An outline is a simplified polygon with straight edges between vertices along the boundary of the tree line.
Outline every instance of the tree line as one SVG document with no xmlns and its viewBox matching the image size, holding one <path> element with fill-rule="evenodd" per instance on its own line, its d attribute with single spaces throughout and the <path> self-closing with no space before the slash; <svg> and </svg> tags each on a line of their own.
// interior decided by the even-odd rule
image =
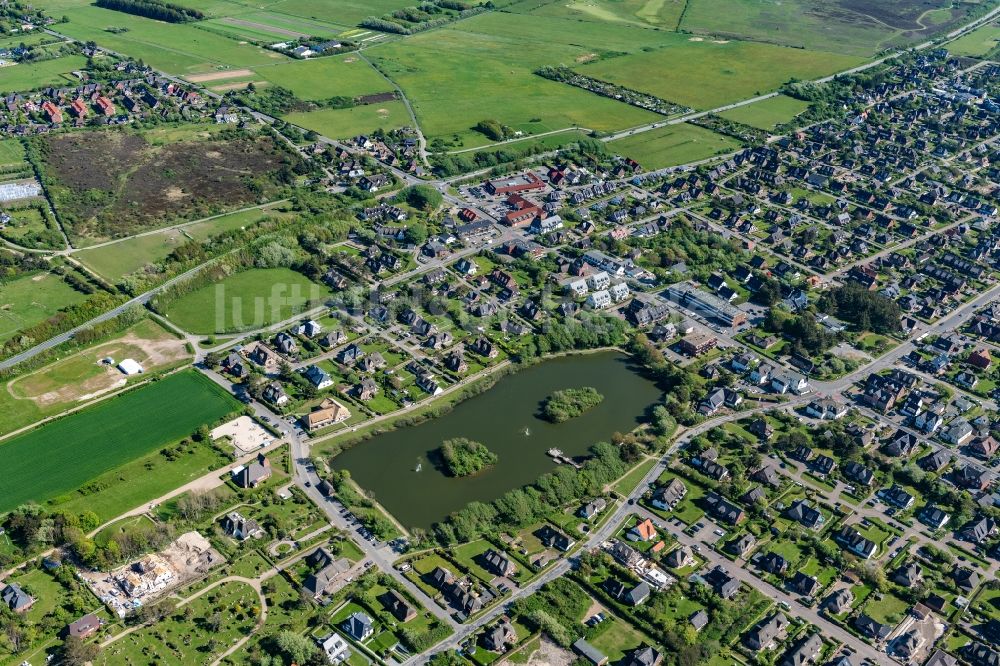
<svg viewBox="0 0 1000 666">
<path fill-rule="evenodd" d="M 180 23 L 204 19 L 205 15 L 201 11 L 191 8 L 158 0 L 96 0 L 96 6 L 107 9 L 172 23 Z"/>
</svg>

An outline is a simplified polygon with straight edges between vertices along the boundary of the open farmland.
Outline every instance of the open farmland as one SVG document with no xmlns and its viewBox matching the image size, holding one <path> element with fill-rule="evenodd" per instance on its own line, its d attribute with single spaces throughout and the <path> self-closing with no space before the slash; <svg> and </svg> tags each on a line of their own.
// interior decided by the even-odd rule
<svg viewBox="0 0 1000 666">
<path fill-rule="evenodd" d="M 968 12 L 971 5 L 956 5 L 956 9 L 948 9 L 953 4 L 946 0 L 888 0 L 877 2 L 862 0 L 690 0 L 680 26 L 682 30 L 727 38 L 747 38 L 798 47 L 865 56 L 871 56 L 883 49 L 927 39 L 953 28 L 969 18 Z"/>
<path fill-rule="evenodd" d="M 114 366 L 104 365 L 100 361 L 109 356 L 117 361 L 127 358 L 133 358 L 142 364 L 146 374 L 174 366 L 191 358 L 182 341 L 168 332 L 151 319 L 144 319 L 125 331 L 114 339 L 76 353 L 27 374 L 5 381 L 0 391 L 0 434 L 5 434 L 26 426 L 42 418 L 51 416 L 72 408 L 108 392 L 125 387 L 128 380 Z"/>
<path fill-rule="evenodd" d="M 765 130 L 773 130 L 776 126 L 790 121 L 809 107 L 808 103 L 785 95 L 780 95 L 722 112 L 718 115 L 728 119 Z"/>
<path fill-rule="evenodd" d="M 823 52 L 789 48 L 750 42 L 718 42 L 677 35 L 661 48 L 625 56 L 611 58 L 578 67 L 580 73 L 655 95 L 699 110 L 712 108 L 773 91 L 791 79 L 812 79 L 847 69 L 860 63 L 860 58 Z"/>
<path fill-rule="evenodd" d="M 626 128 L 657 120 L 658 115 L 535 75 L 533 71 L 543 64 L 573 63 L 593 56 L 598 50 L 634 48 L 663 39 L 660 34 L 646 29 L 582 23 L 512 14 L 491 13 L 468 19 L 444 29 L 419 34 L 407 39 L 374 47 L 366 52 L 373 62 L 401 86 L 414 108 L 422 128 L 428 137 L 456 138 L 453 148 L 472 147 L 486 143 L 485 138 L 469 129 L 483 119 L 494 119 L 524 133 L 535 133 L 575 126 L 605 131 Z"/>
<path fill-rule="evenodd" d="M 523 0 L 512 5 L 508 10 L 542 16 L 548 16 L 593 22 L 625 23 L 642 27 L 674 30 L 681 18 L 685 5 L 684 0 L 573 0 L 569 2 L 554 0 Z"/>
<path fill-rule="evenodd" d="M 94 40 L 107 48 L 130 55 L 166 72 L 177 75 L 267 64 L 289 60 L 284 55 L 199 28 L 192 24 L 171 24 L 81 3 L 62 12 L 70 19 L 68 23 L 60 24 L 60 31 L 81 41 Z M 108 28 L 121 29 L 125 32 L 109 32 Z"/>
<path fill-rule="evenodd" d="M 40 147 L 48 182 L 48 188 L 61 222 L 71 236 L 85 244 L 130 234 L 161 226 L 168 222 L 201 217 L 250 203 L 277 193 L 283 179 L 291 178 L 290 168 L 299 160 L 269 137 L 245 133 L 222 136 L 202 133 L 193 128 L 164 136 L 115 131 L 54 135 L 41 140 Z M 252 177 L 259 187 L 259 194 L 248 181 Z"/>
<path fill-rule="evenodd" d="M 392 86 L 364 60 L 355 55 L 341 56 L 291 62 L 279 65 L 256 68 L 257 78 L 265 80 L 271 84 L 289 89 L 299 98 L 307 100 L 322 100 L 337 96 L 352 97 L 392 91 Z"/>
<path fill-rule="evenodd" d="M 357 25 L 367 17 L 372 16 L 380 16 L 416 4 L 411 0 L 279 0 L 275 3 L 266 5 L 268 10 L 279 13 L 331 22 L 346 25 Z"/>
<path fill-rule="evenodd" d="M 685 124 L 666 126 L 613 141 L 607 144 L 610 150 L 635 160 L 648 170 L 674 166 L 738 150 L 742 146 L 737 140 L 694 125 Z"/>
<path fill-rule="evenodd" d="M 173 300 L 167 307 L 167 315 L 171 322 L 189 332 L 207 334 L 260 327 L 289 318 L 308 303 L 322 299 L 330 294 L 327 288 L 313 283 L 304 276 L 289 269 L 278 268 L 274 269 L 254 269 L 238 273 L 218 283 L 209 285 Z"/>
<path fill-rule="evenodd" d="M 18 330 L 41 322 L 65 307 L 81 302 L 85 299 L 85 295 L 73 289 L 60 277 L 51 273 L 40 273 L 35 275 L 22 277 L 0 285 L 0 341 L 6 341 Z"/>
<path fill-rule="evenodd" d="M 77 80 L 69 73 L 75 70 L 83 68 L 86 64 L 86 60 L 83 56 L 70 55 L 38 62 L 22 63 L 0 67 L 0 93 L 38 89 L 53 85 L 58 86 L 67 85 Z"/>
<path fill-rule="evenodd" d="M 341 109 L 332 108 L 306 112 L 297 112 L 286 115 L 283 119 L 328 137 L 344 139 L 381 129 L 388 131 L 410 125 L 410 118 L 403 103 L 399 101 L 386 102 Z"/>
<path fill-rule="evenodd" d="M 8 478 L 0 502 L 0 511 L 7 511 L 27 501 L 43 501 L 71 491 L 97 476 L 191 433 L 201 425 L 214 422 L 237 408 L 239 403 L 207 379 L 195 372 L 182 372 L 35 429 L 0 444 L 0 463 Z"/>
</svg>

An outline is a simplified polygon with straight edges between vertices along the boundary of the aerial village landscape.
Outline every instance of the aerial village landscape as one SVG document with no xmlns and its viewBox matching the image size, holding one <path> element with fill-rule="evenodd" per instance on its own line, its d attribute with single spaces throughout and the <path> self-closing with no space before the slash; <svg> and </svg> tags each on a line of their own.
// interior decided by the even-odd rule
<svg viewBox="0 0 1000 666">
<path fill-rule="evenodd" d="M 1000 3 L 987 0 L 0 0 L 0 540 L 0 665 L 514 666 L 1000 666 Z"/>
</svg>

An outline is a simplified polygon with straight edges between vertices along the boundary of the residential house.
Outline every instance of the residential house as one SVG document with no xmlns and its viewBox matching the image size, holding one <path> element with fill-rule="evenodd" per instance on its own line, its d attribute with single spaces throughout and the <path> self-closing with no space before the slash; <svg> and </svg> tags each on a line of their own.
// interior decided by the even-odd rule
<svg viewBox="0 0 1000 666">
<path fill-rule="evenodd" d="M 352 638 L 357 641 L 365 641 L 374 634 L 374 628 L 372 619 L 365 613 L 359 611 L 354 613 L 350 616 L 341 624 L 341 628 Z"/>
<path fill-rule="evenodd" d="M 242 488 L 254 488 L 271 477 L 272 471 L 270 462 L 261 452 L 255 460 L 245 465 L 238 466 L 231 471 L 231 476 L 235 484 Z"/>
<path fill-rule="evenodd" d="M 15 583 L 9 583 L 0 593 L 0 601 L 12 611 L 16 613 L 26 613 L 36 602 L 35 598 L 24 591 L 20 586 Z"/>
<path fill-rule="evenodd" d="M 512 576 L 516 573 L 517 569 L 516 565 L 510 557 L 503 553 L 491 548 L 481 555 L 486 570 L 500 577 L 508 577 Z"/>
<path fill-rule="evenodd" d="M 791 519 L 810 529 L 817 529 L 823 524 L 825 519 L 821 512 L 811 506 L 807 500 L 803 499 L 799 499 L 792 503 L 786 511 L 786 516 Z"/>
<path fill-rule="evenodd" d="M 687 488 L 681 480 L 675 477 L 664 486 L 657 488 L 652 495 L 650 502 L 652 506 L 665 511 L 671 510 L 683 499 L 687 492 Z"/>
<path fill-rule="evenodd" d="M 313 364 L 307 367 L 303 373 L 303 377 L 313 385 L 318 390 L 322 390 L 333 385 L 333 381 L 329 374 L 327 373 L 318 366 Z"/>
<path fill-rule="evenodd" d="M 484 647 L 488 650 L 497 653 L 505 653 L 509 648 L 517 643 L 517 634 L 512 624 L 508 620 L 503 620 L 491 628 L 486 630 L 482 639 Z"/>
<path fill-rule="evenodd" d="M 784 636 L 789 624 L 787 617 L 781 613 L 776 613 L 767 617 L 752 628 L 743 638 L 744 645 L 755 652 L 759 652 L 773 646 L 778 640 Z"/>
<path fill-rule="evenodd" d="M 922 523 L 933 529 L 940 529 L 947 525 L 951 516 L 936 505 L 932 504 L 928 504 L 917 514 L 917 519 Z"/>
<path fill-rule="evenodd" d="M 416 618 L 418 614 L 414 607 L 407 602 L 396 590 L 389 589 L 379 597 L 379 600 L 386 609 L 395 617 L 397 621 L 404 623 Z"/>
<path fill-rule="evenodd" d="M 281 384 L 275 381 L 268 384 L 263 390 L 261 395 L 264 401 L 268 402 L 278 407 L 282 407 L 290 401 L 289 397 L 285 392 Z"/>
<path fill-rule="evenodd" d="M 104 623 L 96 614 L 90 613 L 79 618 L 68 625 L 66 631 L 67 636 L 74 637 L 83 640 L 88 638 L 99 630 Z"/>
<path fill-rule="evenodd" d="M 829 595 L 823 602 L 822 606 L 824 610 L 834 615 L 838 615 L 851 609 L 854 600 L 854 596 L 851 589 L 846 587 L 838 590 Z"/>
<path fill-rule="evenodd" d="M 350 410 L 342 405 L 334 399 L 327 397 L 307 415 L 302 419 L 304 424 L 308 430 L 312 432 L 331 425 L 342 422 L 350 418 L 351 414 Z"/>
<path fill-rule="evenodd" d="M 221 525 L 223 530 L 226 535 L 238 541 L 244 541 L 250 538 L 258 538 L 264 535 L 264 531 L 255 520 L 246 518 L 239 511 L 231 511 L 222 518 Z"/>
<path fill-rule="evenodd" d="M 625 536 L 630 540 L 643 542 L 654 541 L 658 539 L 658 534 L 651 520 L 647 518 L 631 528 Z"/>
<path fill-rule="evenodd" d="M 589 520 L 604 511 L 607 505 L 606 501 L 602 498 L 596 498 L 596 499 L 582 506 L 577 513 L 579 517 Z"/>
</svg>

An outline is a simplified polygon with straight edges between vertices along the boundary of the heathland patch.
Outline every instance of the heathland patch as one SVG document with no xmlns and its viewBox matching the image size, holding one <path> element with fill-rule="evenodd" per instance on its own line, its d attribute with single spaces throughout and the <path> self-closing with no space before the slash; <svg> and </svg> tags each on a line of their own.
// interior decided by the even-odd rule
<svg viewBox="0 0 1000 666">
<path fill-rule="evenodd" d="M 184 371 L 101 403 L 0 443 L 0 465 L 5 471 L 4 491 L 0 497 L 0 513 L 29 501 L 41 502 L 74 490 L 101 474 L 192 433 L 201 425 L 210 424 L 235 411 L 240 404 L 222 389 L 195 371 Z M 141 476 L 125 482 L 142 484 Z"/>
<path fill-rule="evenodd" d="M 72 237 L 84 243 L 128 235 L 176 221 L 207 216 L 273 196 L 294 178 L 294 170 L 301 160 L 268 136 L 232 130 L 213 132 L 193 126 L 186 131 L 172 133 L 169 141 L 160 141 L 156 133 L 136 133 L 128 131 L 100 131 L 46 136 L 32 145 L 44 172 L 47 187 L 60 220 Z"/>
</svg>

